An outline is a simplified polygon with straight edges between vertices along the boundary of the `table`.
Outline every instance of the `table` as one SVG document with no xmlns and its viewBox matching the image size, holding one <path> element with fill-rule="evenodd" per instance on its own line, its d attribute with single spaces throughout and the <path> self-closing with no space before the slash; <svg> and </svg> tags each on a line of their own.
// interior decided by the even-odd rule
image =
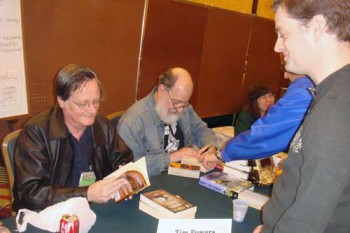
<svg viewBox="0 0 350 233">
<path fill-rule="evenodd" d="M 174 194 L 180 195 L 184 199 L 197 206 L 196 218 L 201 219 L 217 219 L 228 218 L 232 219 L 232 198 L 208 189 L 198 184 L 199 180 L 195 179 L 175 176 L 164 174 L 150 177 L 151 186 L 142 192 L 146 192 L 162 188 Z M 138 203 L 141 195 L 137 194 L 130 200 L 121 202 L 117 204 L 113 201 L 103 204 L 92 203 L 91 208 L 97 215 L 96 223 L 88 233 L 110 232 L 127 233 L 156 233 L 158 220 L 139 210 Z M 255 227 L 261 224 L 259 211 L 250 207 L 243 223 L 232 222 L 232 232 L 244 233 L 252 232 Z M 16 230 L 15 225 L 15 217 L 3 219 L 4 224 L 13 232 Z M 26 232 L 34 233 L 46 232 L 38 229 L 28 224 Z M 264 188 L 256 187 L 255 190 L 266 194 L 270 192 L 270 187 Z"/>
</svg>

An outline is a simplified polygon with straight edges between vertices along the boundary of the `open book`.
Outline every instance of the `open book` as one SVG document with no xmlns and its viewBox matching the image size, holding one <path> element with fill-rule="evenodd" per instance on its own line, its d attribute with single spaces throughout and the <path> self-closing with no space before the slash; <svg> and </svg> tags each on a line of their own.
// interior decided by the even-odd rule
<svg viewBox="0 0 350 233">
<path fill-rule="evenodd" d="M 118 177 L 127 179 L 131 185 L 133 190 L 125 196 L 124 192 L 120 192 L 118 191 L 115 196 L 115 201 L 118 202 L 128 197 L 133 195 L 150 186 L 150 183 L 147 171 L 145 157 L 142 157 L 142 158 L 135 162 L 131 162 L 125 165 L 124 166 L 105 177 L 104 179 L 114 177 Z"/>
</svg>

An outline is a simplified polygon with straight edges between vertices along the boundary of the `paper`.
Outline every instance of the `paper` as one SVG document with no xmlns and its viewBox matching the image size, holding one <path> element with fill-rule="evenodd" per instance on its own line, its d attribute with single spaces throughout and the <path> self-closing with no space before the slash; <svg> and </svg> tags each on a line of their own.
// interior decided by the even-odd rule
<svg viewBox="0 0 350 233">
<path fill-rule="evenodd" d="M 158 224 L 157 233 L 163 233 L 176 232 L 180 233 L 187 232 L 207 232 L 224 233 L 231 232 L 232 226 L 232 219 L 160 219 Z"/>
</svg>

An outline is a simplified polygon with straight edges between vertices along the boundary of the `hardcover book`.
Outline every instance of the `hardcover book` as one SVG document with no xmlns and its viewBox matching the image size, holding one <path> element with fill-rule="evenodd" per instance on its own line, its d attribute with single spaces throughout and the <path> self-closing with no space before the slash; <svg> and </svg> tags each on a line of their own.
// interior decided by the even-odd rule
<svg viewBox="0 0 350 233">
<path fill-rule="evenodd" d="M 145 157 L 142 157 L 142 158 L 135 162 L 131 162 L 125 165 L 124 166 L 105 177 L 104 179 L 114 177 L 119 178 L 117 177 L 122 177 L 128 180 L 132 187 L 133 191 L 127 194 L 124 194 L 124 192 L 119 192 L 119 191 L 115 194 L 115 198 L 114 198 L 116 202 L 119 202 L 124 199 L 133 195 L 150 186 L 150 183 L 147 171 Z"/>
<path fill-rule="evenodd" d="M 232 175 L 217 171 L 200 177 L 199 184 L 210 189 L 223 194 L 230 197 L 237 198 L 239 193 L 247 189 L 252 189 L 255 187 L 254 186 L 250 181 L 239 179 Z"/>
<path fill-rule="evenodd" d="M 172 162 L 169 165 L 168 170 L 168 174 L 171 175 L 181 176 L 191 178 L 199 178 L 200 174 L 200 166 L 192 165 L 184 163 L 180 163 Z"/>
<path fill-rule="evenodd" d="M 153 216 L 148 210 L 150 208 L 166 218 L 185 218 L 189 216 L 194 216 L 198 208 L 180 197 L 170 193 L 162 189 L 159 189 L 154 191 L 140 194 L 140 206 L 141 206 L 140 210 L 144 211 L 149 214 Z M 143 204 L 147 205 L 148 208 L 142 208 L 142 206 L 145 207 Z"/>
</svg>

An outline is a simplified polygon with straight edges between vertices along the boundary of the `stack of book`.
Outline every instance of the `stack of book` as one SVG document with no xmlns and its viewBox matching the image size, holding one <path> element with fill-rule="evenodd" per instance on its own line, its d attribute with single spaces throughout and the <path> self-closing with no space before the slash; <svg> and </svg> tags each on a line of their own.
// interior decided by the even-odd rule
<svg viewBox="0 0 350 233">
<path fill-rule="evenodd" d="M 248 160 L 237 160 L 235 161 L 226 162 L 223 166 L 223 172 L 234 176 L 239 179 L 248 180 L 249 176 L 249 174 L 252 170 L 252 166 L 248 166 Z"/>
<path fill-rule="evenodd" d="M 158 219 L 172 219 L 170 218 L 177 219 L 194 219 L 197 207 L 178 196 L 170 193 L 163 189 L 159 189 L 154 191 L 143 193 L 140 196 L 139 209 L 144 212 Z"/>
<path fill-rule="evenodd" d="M 253 190 L 254 186 L 250 181 L 239 179 L 235 176 L 218 171 L 216 171 L 209 174 L 200 177 L 199 184 L 210 189 L 228 196 L 230 197 L 237 198 L 242 191 L 249 189 Z"/>
<path fill-rule="evenodd" d="M 250 207 L 260 210 L 261 210 L 264 205 L 269 199 L 270 198 L 266 195 L 261 194 L 254 192 L 250 190 L 244 190 L 243 192 L 239 193 L 238 198 L 239 199 L 246 201 Z"/>
</svg>

